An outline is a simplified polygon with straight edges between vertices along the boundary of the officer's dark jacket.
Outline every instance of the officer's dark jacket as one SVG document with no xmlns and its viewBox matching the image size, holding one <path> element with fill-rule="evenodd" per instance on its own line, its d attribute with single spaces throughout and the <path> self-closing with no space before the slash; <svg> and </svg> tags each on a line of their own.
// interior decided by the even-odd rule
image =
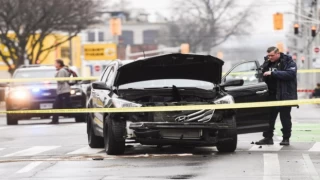
<svg viewBox="0 0 320 180">
<path fill-rule="evenodd" d="M 280 55 L 280 66 L 277 70 L 272 72 L 271 75 L 272 77 L 277 79 L 277 92 L 276 94 L 277 100 L 296 100 L 297 98 L 297 66 L 290 56 L 289 56 L 282 53 Z M 265 61 L 261 67 L 263 73 L 269 70 L 268 67 L 270 62 L 267 57 L 265 57 Z"/>
</svg>

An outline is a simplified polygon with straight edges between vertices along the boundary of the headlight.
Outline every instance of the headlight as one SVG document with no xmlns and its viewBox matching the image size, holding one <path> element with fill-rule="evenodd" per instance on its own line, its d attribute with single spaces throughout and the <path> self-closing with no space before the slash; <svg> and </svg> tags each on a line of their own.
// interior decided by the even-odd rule
<svg viewBox="0 0 320 180">
<path fill-rule="evenodd" d="M 143 105 L 135 103 L 128 101 L 120 99 L 113 98 L 112 101 L 113 103 L 116 108 L 129 107 L 140 107 Z"/>
<path fill-rule="evenodd" d="M 32 92 L 37 93 L 41 90 L 38 88 L 34 88 L 33 87 Z"/>
<path fill-rule="evenodd" d="M 81 95 L 82 94 L 80 90 L 78 90 L 72 89 L 70 92 L 71 95 Z"/>
<path fill-rule="evenodd" d="M 30 95 L 28 91 L 18 90 L 14 91 L 10 93 L 10 98 L 13 99 L 22 99 L 20 100 L 26 99 L 30 97 Z"/>
<path fill-rule="evenodd" d="M 225 96 L 214 101 L 215 104 L 234 104 L 234 98 L 232 96 L 228 95 Z"/>
</svg>

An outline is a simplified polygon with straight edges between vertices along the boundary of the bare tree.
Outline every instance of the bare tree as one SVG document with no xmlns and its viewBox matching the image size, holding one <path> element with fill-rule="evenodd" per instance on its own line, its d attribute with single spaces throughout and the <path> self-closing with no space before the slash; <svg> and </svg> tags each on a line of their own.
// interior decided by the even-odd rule
<svg viewBox="0 0 320 180">
<path fill-rule="evenodd" d="M 96 0 L 0 0 L 0 45 L 5 47 L 0 49 L 0 57 L 5 64 L 9 67 L 9 72 L 12 74 L 15 68 L 23 64 L 25 60 L 28 60 L 30 64 L 34 64 L 41 57 L 53 49 L 76 36 L 82 30 L 93 24 L 97 23 L 98 19 L 97 18 L 102 7 L 100 2 Z M 44 44 L 45 39 L 50 36 L 55 36 L 55 43 L 49 46 Z M 56 36 L 57 32 L 67 32 L 70 36 L 63 38 Z M 9 65 L 11 60 L 13 62 L 14 66 Z"/>
<path fill-rule="evenodd" d="M 178 7 L 174 8 L 174 15 L 171 21 L 169 21 L 167 26 L 163 29 L 161 38 L 164 44 L 167 44 L 173 46 L 177 46 L 183 43 L 189 43 L 190 45 L 191 51 L 195 52 L 200 51 L 210 52 L 213 47 L 217 46 L 226 41 L 230 37 L 234 35 L 241 34 L 249 32 L 250 23 L 249 18 L 252 12 L 251 10 L 251 6 L 239 8 L 235 3 L 235 0 L 178 0 Z"/>
</svg>

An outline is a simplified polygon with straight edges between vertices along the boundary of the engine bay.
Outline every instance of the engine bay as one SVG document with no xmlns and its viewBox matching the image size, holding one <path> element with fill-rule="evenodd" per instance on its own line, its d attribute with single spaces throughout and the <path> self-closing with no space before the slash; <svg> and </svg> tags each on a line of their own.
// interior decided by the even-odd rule
<svg viewBox="0 0 320 180">
<path fill-rule="evenodd" d="M 221 95 L 214 90 L 207 90 L 196 88 L 178 88 L 174 86 L 171 88 L 141 89 L 119 90 L 120 98 L 136 103 L 141 104 L 145 107 L 154 106 L 174 106 L 193 105 L 197 105 L 214 104 L 214 100 Z M 156 112 L 134 113 L 127 117 L 133 122 L 191 122 L 204 123 L 214 121 L 221 121 L 223 116 L 220 111 L 210 110 L 197 110 L 193 111 L 182 111 L 160 112 Z"/>
</svg>

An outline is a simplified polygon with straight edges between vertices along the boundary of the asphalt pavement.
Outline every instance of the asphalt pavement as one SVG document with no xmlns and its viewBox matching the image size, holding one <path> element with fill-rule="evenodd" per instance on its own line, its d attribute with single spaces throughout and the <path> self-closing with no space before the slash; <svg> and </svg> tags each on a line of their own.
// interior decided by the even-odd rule
<svg viewBox="0 0 320 180">
<path fill-rule="evenodd" d="M 279 145 L 281 134 L 279 120 L 277 126 L 277 135 L 274 139 L 276 144 L 272 146 L 258 146 L 251 143 L 261 139 L 261 133 L 239 135 L 238 147 L 235 153 L 222 154 L 217 152 L 216 148 L 191 148 L 168 147 L 158 148 L 154 146 L 142 146 L 138 144 L 128 144 L 124 156 L 107 156 L 102 149 L 92 149 L 87 146 L 86 125 L 82 123 L 75 123 L 73 119 L 62 119 L 60 125 L 48 125 L 49 120 L 38 120 L 20 121 L 18 126 L 5 126 L 5 116 L 0 116 L 0 179 L 45 180 L 65 179 L 70 180 L 88 180 L 131 179 L 141 180 L 148 179 L 195 179 L 260 180 L 289 180 L 309 180 L 320 179 L 320 107 L 313 105 L 305 105 L 298 109 L 294 108 L 292 112 L 293 122 L 293 134 L 291 146 L 285 147 Z"/>
</svg>

